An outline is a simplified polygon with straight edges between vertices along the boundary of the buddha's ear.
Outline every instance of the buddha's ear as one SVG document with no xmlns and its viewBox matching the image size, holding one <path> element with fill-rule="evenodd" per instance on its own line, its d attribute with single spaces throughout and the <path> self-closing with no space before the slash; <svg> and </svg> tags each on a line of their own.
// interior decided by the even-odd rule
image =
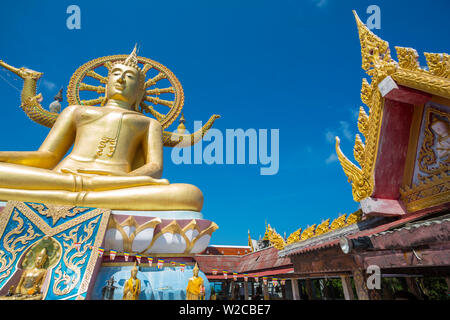
<svg viewBox="0 0 450 320">
<path fill-rule="evenodd" d="M 107 98 L 108 86 L 109 85 L 105 84 L 105 95 L 100 105 L 100 106 L 104 106 L 106 103 L 108 99 Z"/>
<path fill-rule="evenodd" d="M 134 108 L 136 112 L 140 112 L 139 105 L 140 107 L 140 103 L 141 103 L 145 93 L 145 88 L 144 90 L 140 90 L 140 92 L 138 94 L 136 102 L 134 106 Z"/>
</svg>

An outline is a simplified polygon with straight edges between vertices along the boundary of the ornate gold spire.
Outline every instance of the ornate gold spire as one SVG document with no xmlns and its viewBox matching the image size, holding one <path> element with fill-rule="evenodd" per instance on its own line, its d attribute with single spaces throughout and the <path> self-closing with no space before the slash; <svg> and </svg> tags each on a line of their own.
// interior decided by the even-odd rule
<svg viewBox="0 0 450 320">
<path fill-rule="evenodd" d="M 374 172 L 379 140 L 379 135 L 383 111 L 383 98 L 378 87 L 379 83 L 390 75 L 394 81 L 399 84 L 446 98 L 450 98 L 450 59 L 448 54 L 425 53 L 429 70 L 421 69 L 418 62 L 418 55 L 415 49 L 396 47 L 398 63 L 391 58 L 389 43 L 383 40 L 371 32 L 359 18 L 355 11 L 353 11 L 356 21 L 361 47 L 362 67 L 370 77 L 370 83 L 364 78 L 362 82 L 361 95 L 361 101 L 369 107 L 369 116 L 361 106 L 358 119 L 358 128 L 364 139 L 358 134 L 355 139 L 354 156 L 360 167 L 356 165 L 345 156 L 340 148 L 340 140 L 336 136 L 336 152 L 342 167 L 352 186 L 353 199 L 358 202 L 372 195 L 374 185 Z"/>
<path fill-rule="evenodd" d="M 123 63 L 124 65 L 135 68 L 141 72 L 142 71 L 139 67 L 138 65 L 137 52 L 137 46 L 136 44 L 133 50 Z"/>
</svg>

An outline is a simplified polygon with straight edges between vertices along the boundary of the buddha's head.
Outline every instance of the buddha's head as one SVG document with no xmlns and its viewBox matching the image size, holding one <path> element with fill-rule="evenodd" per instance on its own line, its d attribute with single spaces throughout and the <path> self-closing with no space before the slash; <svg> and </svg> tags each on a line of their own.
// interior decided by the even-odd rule
<svg viewBox="0 0 450 320">
<path fill-rule="evenodd" d="M 126 103 L 136 111 L 139 111 L 139 105 L 145 92 L 145 75 L 139 67 L 136 52 L 136 46 L 133 51 L 124 61 L 120 61 L 114 64 L 110 70 L 108 77 L 108 81 L 106 85 L 106 101 L 110 99 L 121 101 Z"/>
<path fill-rule="evenodd" d="M 136 263 L 133 268 L 131 270 L 131 277 L 134 279 L 136 279 L 138 271 Z"/>
<path fill-rule="evenodd" d="M 35 264 L 34 262 L 35 268 L 42 268 L 47 260 L 48 257 L 46 248 L 43 248 L 37 255 L 35 259 Z"/>
<path fill-rule="evenodd" d="M 194 267 L 193 272 L 194 277 L 198 277 L 199 269 L 197 262 Z"/>
</svg>

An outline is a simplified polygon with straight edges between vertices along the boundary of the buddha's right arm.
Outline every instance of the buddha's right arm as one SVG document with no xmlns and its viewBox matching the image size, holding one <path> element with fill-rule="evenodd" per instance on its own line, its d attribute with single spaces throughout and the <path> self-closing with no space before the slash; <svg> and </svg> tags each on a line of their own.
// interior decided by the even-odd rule
<svg viewBox="0 0 450 320">
<path fill-rule="evenodd" d="M 51 152 L 47 151 L 28 151 L 12 152 L 9 151 L 5 152 L 0 152 L 0 162 L 3 162 L 28 166 L 49 169 L 51 169 L 57 164 L 58 160 L 55 155 Z"/>
<path fill-rule="evenodd" d="M 61 160 L 68 150 L 72 145 L 75 138 L 75 133 L 74 116 L 76 108 L 77 107 L 69 106 L 61 113 L 44 141 L 38 151 L 27 151 L 13 152 L 15 151 L 0 152 L 0 162 L 3 162 L 41 168 L 48 169 L 54 168 Z"/>
</svg>

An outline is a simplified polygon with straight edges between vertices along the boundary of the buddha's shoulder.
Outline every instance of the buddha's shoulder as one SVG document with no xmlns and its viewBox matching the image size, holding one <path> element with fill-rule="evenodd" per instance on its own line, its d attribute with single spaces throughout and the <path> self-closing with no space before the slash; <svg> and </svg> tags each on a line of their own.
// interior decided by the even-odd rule
<svg viewBox="0 0 450 320">
<path fill-rule="evenodd" d="M 97 107 L 88 106 L 80 105 L 70 105 L 63 110 L 62 113 L 80 113 L 84 112 L 88 110 L 94 110 L 99 108 Z"/>
</svg>

